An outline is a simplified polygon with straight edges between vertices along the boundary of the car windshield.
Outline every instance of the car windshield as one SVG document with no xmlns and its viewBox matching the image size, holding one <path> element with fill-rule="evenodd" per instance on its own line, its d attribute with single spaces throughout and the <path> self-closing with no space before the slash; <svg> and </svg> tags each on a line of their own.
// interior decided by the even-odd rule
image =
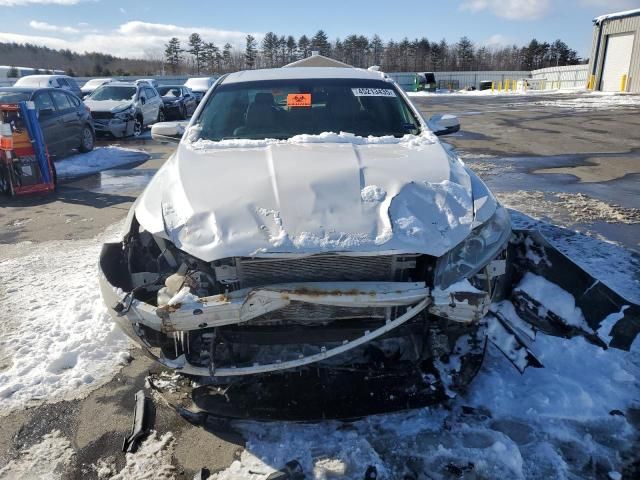
<svg viewBox="0 0 640 480">
<path fill-rule="evenodd" d="M 160 95 L 164 97 L 180 97 L 181 95 L 180 89 L 176 87 L 160 87 L 156 89 Z"/>
<path fill-rule="evenodd" d="M 0 90 L 0 103 L 6 103 L 11 104 L 23 101 L 29 100 L 31 94 L 27 92 L 5 91 Z"/>
<path fill-rule="evenodd" d="M 121 101 L 133 99 L 136 93 L 136 87 L 128 86 L 108 86 L 103 86 L 95 90 L 95 92 L 90 96 L 91 100 L 117 100 Z"/>
<path fill-rule="evenodd" d="M 392 84 L 381 80 L 351 79 L 303 79 L 232 83 L 217 87 L 204 108 L 197 122 L 200 127 L 199 138 L 216 141 L 224 139 L 259 139 L 268 138 L 285 139 L 301 134 L 319 134 L 323 132 L 347 132 L 362 136 L 400 136 L 419 133 L 419 122 L 411 109 Z"/>
</svg>

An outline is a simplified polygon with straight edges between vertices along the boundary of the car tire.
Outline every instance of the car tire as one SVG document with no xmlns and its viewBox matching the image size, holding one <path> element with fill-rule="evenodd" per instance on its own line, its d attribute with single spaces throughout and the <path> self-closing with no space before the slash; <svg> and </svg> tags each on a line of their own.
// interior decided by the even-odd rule
<svg viewBox="0 0 640 480">
<path fill-rule="evenodd" d="M 134 137 L 138 137 L 142 134 L 143 128 L 143 118 L 139 115 L 137 115 L 134 119 L 133 131 L 132 133 Z"/>
<path fill-rule="evenodd" d="M 157 120 L 156 122 L 163 122 L 165 121 L 165 117 L 164 110 L 161 108 L 158 113 Z"/>
<path fill-rule="evenodd" d="M 95 145 L 95 136 L 94 132 L 90 126 L 86 125 L 82 129 L 80 145 L 79 148 L 80 152 L 85 153 L 92 151 Z"/>
</svg>

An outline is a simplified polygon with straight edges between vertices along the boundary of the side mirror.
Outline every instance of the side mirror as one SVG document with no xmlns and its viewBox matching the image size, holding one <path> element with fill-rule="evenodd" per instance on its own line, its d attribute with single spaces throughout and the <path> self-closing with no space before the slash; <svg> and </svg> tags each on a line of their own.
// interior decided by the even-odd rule
<svg viewBox="0 0 640 480">
<path fill-rule="evenodd" d="M 427 122 L 428 127 L 432 130 L 435 135 L 439 136 L 446 135 L 458 132 L 460 129 L 460 122 L 458 118 L 454 115 L 448 114 L 439 114 L 431 117 Z"/>
<path fill-rule="evenodd" d="M 179 143 L 185 131 L 188 122 L 160 122 L 152 125 L 151 132 L 152 139 L 164 142 L 168 142 Z"/>
</svg>

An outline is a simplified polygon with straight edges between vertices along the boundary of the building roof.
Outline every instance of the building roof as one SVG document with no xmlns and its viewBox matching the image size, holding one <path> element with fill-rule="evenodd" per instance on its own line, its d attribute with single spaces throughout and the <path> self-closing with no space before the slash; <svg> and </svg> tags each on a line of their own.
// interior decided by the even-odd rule
<svg viewBox="0 0 640 480">
<path fill-rule="evenodd" d="M 353 68 L 353 66 L 337 60 L 321 55 L 315 52 L 313 52 L 311 56 L 296 61 L 288 64 L 284 66 L 284 68 L 299 67 L 326 67 L 349 68 Z"/>
<path fill-rule="evenodd" d="M 223 84 L 254 81 L 300 79 L 362 79 L 381 80 L 385 78 L 381 72 L 372 71 L 356 68 L 332 67 L 290 67 L 284 68 L 248 70 L 232 73 L 224 78 Z"/>
<path fill-rule="evenodd" d="M 640 8 L 635 9 L 618 12 L 599 16 L 593 19 L 593 21 L 597 26 L 604 21 L 614 19 L 618 19 L 633 16 L 640 15 Z"/>
</svg>

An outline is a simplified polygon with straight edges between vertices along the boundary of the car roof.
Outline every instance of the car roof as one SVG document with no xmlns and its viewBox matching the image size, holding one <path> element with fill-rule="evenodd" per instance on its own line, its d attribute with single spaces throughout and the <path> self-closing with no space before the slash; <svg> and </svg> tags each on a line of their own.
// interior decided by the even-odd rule
<svg viewBox="0 0 640 480">
<path fill-rule="evenodd" d="M 32 87 L 0 87 L 0 91 L 20 92 L 25 93 L 33 93 L 37 91 L 53 91 L 70 93 L 65 90 L 57 88 L 41 87 L 34 86 Z"/>
<path fill-rule="evenodd" d="M 59 77 L 70 78 L 66 75 L 58 74 L 39 74 L 37 75 L 28 75 L 21 77 L 20 78 L 20 79 L 24 78 L 37 79 L 42 79 L 55 78 Z"/>
<path fill-rule="evenodd" d="M 255 81 L 274 80 L 322 79 L 352 79 L 383 80 L 386 78 L 384 73 L 356 68 L 324 67 L 289 67 L 283 68 L 249 70 L 232 73 L 225 77 L 223 81 L 224 84 Z"/>
<path fill-rule="evenodd" d="M 108 86 L 133 87 L 135 88 L 139 85 L 133 82 L 113 81 L 112 81 L 108 83 Z"/>
</svg>

